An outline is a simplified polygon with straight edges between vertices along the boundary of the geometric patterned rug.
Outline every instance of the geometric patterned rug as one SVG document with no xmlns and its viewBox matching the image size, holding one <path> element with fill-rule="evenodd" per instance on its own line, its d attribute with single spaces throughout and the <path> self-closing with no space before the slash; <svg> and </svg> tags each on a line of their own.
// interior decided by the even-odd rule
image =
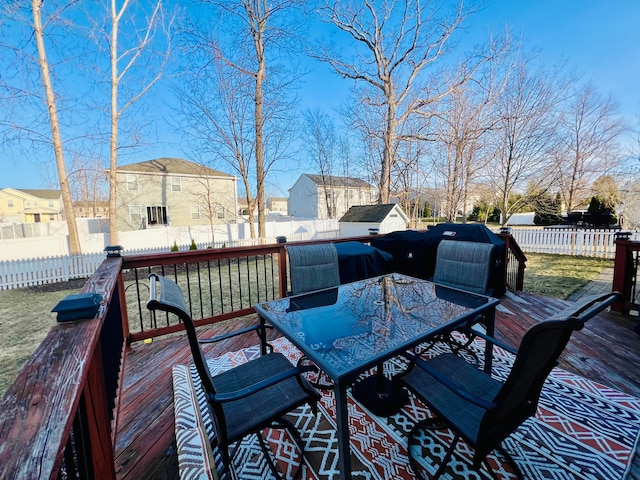
<svg viewBox="0 0 640 480">
<path fill-rule="evenodd" d="M 552 371 L 544 386 L 536 416 L 528 420 L 502 444 L 512 456 L 526 479 L 623 480 L 628 472 L 640 434 L 640 399 L 628 395 L 557 368 Z M 353 479 L 414 479 L 407 455 L 407 436 L 415 422 L 432 416 L 429 409 L 410 395 L 409 403 L 399 413 L 389 417 L 376 417 L 351 397 L 348 407 L 349 413 Z M 301 407 L 288 416 L 300 432 L 305 443 L 305 454 L 302 479 L 339 479 L 335 422 L 335 408 L 332 391 L 324 391 L 318 406 L 318 415 L 314 415 L 309 407 Z M 242 480 L 263 480 L 273 478 L 259 448 L 258 440 L 253 437 L 242 442 L 234 461 L 235 477 Z M 427 430 L 411 448 L 416 450 L 426 472 L 434 473 L 453 437 L 449 430 Z M 471 469 L 472 450 L 461 440 L 441 479 L 487 479 L 486 471 L 480 474 Z M 260 355 L 256 345 L 239 352 L 232 352 L 207 362 L 214 375 Z M 292 459 L 288 441 L 283 441 L 278 431 L 268 430 L 265 434 L 280 468 L 289 471 L 298 459 Z M 503 380 L 509 372 L 513 356 L 496 347 L 494 351 L 493 376 Z M 191 368 L 191 379 L 199 400 L 205 432 L 211 439 L 214 433 L 211 421 L 202 405 L 204 401 L 195 369 Z M 499 479 L 514 479 L 516 475 L 501 457 L 491 453 L 488 459 Z M 187 475 L 184 466 L 202 460 L 192 449 L 182 455 L 179 441 L 178 452 L 182 478 L 203 478 L 199 474 Z M 294 363 L 301 353 L 283 337 L 271 344 Z M 385 375 L 390 376 L 404 367 L 402 360 L 385 361 Z M 174 369 L 174 390 L 183 381 Z M 484 347 L 481 340 L 477 340 L 475 346 L 480 352 Z"/>
</svg>

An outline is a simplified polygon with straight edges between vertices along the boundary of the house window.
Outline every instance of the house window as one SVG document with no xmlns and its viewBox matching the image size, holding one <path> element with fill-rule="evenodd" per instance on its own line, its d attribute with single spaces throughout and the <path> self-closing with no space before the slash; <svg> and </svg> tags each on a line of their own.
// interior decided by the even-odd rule
<svg viewBox="0 0 640 480">
<path fill-rule="evenodd" d="M 137 191 L 138 189 L 137 175 L 128 174 L 126 175 L 127 189 L 128 190 L 133 191 Z"/>
<path fill-rule="evenodd" d="M 349 190 L 348 191 L 348 197 L 351 201 L 353 198 L 353 191 Z"/>
<path fill-rule="evenodd" d="M 170 177 L 171 185 L 171 190 L 174 191 L 181 191 L 181 178 L 179 177 Z"/>
<path fill-rule="evenodd" d="M 55 221 L 55 215 L 51 214 L 49 216 L 49 221 Z"/>
<path fill-rule="evenodd" d="M 199 220 L 201 217 L 200 211 L 200 207 L 197 205 L 193 205 L 190 207 L 191 213 L 191 219 L 195 220 Z"/>
<path fill-rule="evenodd" d="M 216 209 L 216 217 L 219 219 L 224 219 L 225 217 L 225 211 L 224 207 L 220 206 L 217 206 Z"/>
<path fill-rule="evenodd" d="M 162 206 L 147 206 L 147 219 L 148 225 L 168 225 L 167 214 L 166 207 Z"/>
<path fill-rule="evenodd" d="M 142 221 L 141 207 L 137 205 L 131 205 L 130 207 L 129 205 L 130 219 L 132 225 L 140 225 Z"/>
<path fill-rule="evenodd" d="M 389 217 L 392 218 L 396 218 L 399 216 L 396 214 L 390 214 Z"/>
<path fill-rule="evenodd" d="M 54 208 L 54 203 L 53 201 L 49 201 L 48 205 L 50 208 Z"/>
<path fill-rule="evenodd" d="M 13 200 L 7 200 L 7 206 L 8 208 L 12 208 L 14 207 L 14 203 Z"/>
</svg>

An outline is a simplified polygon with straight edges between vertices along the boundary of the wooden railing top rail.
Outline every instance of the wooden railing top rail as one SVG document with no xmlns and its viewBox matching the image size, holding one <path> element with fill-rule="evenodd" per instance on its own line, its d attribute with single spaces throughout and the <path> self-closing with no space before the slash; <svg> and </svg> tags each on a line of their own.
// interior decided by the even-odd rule
<svg viewBox="0 0 640 480">
<path fill-rule="evenodd" d="M 72 424 L 87 378 L 92 356 L 98 343 L 101 329 L 122 264 L 122 258 L 107 258 L 83 287 L 82 292 L 95 292 L 103 297 L 102 305 L 96 317 L 90 320 L 57 324 L 52 327 L 47 336 L 29 359 L 19 375 L 0 400 L 0 478 L 15 479 L 40 479 L 57 477 L 66 443 L 72 428 Z"/>
</svg>

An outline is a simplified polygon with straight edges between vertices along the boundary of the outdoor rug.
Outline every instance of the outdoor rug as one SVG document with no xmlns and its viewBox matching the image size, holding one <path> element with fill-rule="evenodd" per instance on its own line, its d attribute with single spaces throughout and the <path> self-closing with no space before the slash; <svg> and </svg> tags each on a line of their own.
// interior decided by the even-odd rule
<svg viewBox="0 0 640 480">
<path fill-rule="evenodd" d="M 627 474 L 637 445 L 640 429 L 640 400 L 557 368 L 551 374 L 544 387 L 536 416 L 528 420 L 502 444 L 518 464 L 526 479 L 548 479 L 623 480 Z M 385 418 L 375 416 L 351 398 L 349 409 L 353 479 L 405 479 L 415 478 L 407 458 L 407 434 L 416 422 L 433 414 L 411 395 L 410 402 L 398 414 Z M 216 461 L 210 453 L 202 453 L 196 444 L 214 435 L 213 428 L 194 367 L 175 366 L 173 372 L 176 403 L 176 430 L 181 478 L 210 478 L 207 471 Z M 339 475 L 333 392 L 324 391 L 317 416 L 307 407 L 299 408 L 288 417 L 297 427 L 306 443 L 302 479 L 338 479 Z M 235 472 L 234 477 L 243 480 L 261 480 L 273 478 L 254 436 L 243 441 L 234 460 Z M 412 447 L 423 459 L 423 466 L 430 475 L 434 473 L 453 437 L 449 430 L 427 430 Z M 442 479 L 487 479 L 486 471 L 481 475 L 471 469 L 472 449 L 461 440 Z M 259 355 L 259 347 L 255 346 L 238 352 L 232 352 L 208 361 L 212 373 L 224 371 Z M 290 471 L 296 459 L 291 459 L 290 441 L 283 442 L 278 431 L 270 430 L 265 433 L 281 469 Z M 494 377 L 504 379 L 509 371 L 513 357 L 499 348 L 494 348 Z M 487 458 L 500 479 L 517 478 L 501 457 L 492 454 Z M 301 353 L 289 342 L 282 338 L 271 343 L 294 363 Z M 402 359 L 385 362 L 385 372 L 388 376 L 405 367 Z M 190 411 L 178 407 L 193 401 L 193 409 L 199 406 L 202 417 L 195 421 Z M 185 432 L 194 432 L 194 422 L 199 422 L 202 427 L 200 434 L 185 436 Z M 482 340 L 476 340 L 475 348 L 481 350 L 484 346 Z"/>
</svg>

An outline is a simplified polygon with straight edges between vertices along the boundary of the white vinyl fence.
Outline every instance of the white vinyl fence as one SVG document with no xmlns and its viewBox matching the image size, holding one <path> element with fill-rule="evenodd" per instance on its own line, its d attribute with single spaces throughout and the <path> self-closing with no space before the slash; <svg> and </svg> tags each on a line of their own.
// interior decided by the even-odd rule
<svg viewBox="0 0 640 480">
<path fill-rule="evenodd" d="M 0 261 L 0 290 L 5 290 L 90 277 L 105 258 L 104 252 L 74 256 L 65 255 L 19 260 Z M 541 253 L 592 256 L 613 259 L 615 254 L 615 232 L 607 230 L 531 229 L 513 229 L 511 233 L 522 250 L 526 253 Z M 339 231 L 331 229 L 324 231 L 290 233 L 286 235 L 287 241 L 304 241 L 312 238 L 317 239 L 338 238 Z M 248 246 L 258 243 L 257 238 L 214 242 L 197 242 L 198 249 L 238 246 Z M 132 255 L 139 254 L 160 253 L 169 251 L 171 247 L 156 247 L 143 249 L 126 249 L 124 253 Z M 634 232 L 631 239 L 640 241 L 640 232 Z M 267 238 L 266 243 L 276 243 L 276 236 Z M 180 245 L 180 250 L 189 249 L 189 244 Z"/>
<path fill-rule="evenodd" d="M 608 258 L 613 259 L 615 255 L 615 231 L 611 230 L 559 229 L 513 229 L 511 233 L 520 248 L 526 253 L 544 253 Z M 640 233 L 636 232 L 631 235 L 631 240 L 640 240 Z"/>
<path fill-rule="evenodd" d="M 106 252 L 78 255 L 64 255 L 18 260 L 0 261 L 0 290 L 6 290 L 13 289 L 90 277 L 106 257 Z M 239 240 L 197 243 L 197 249 L 216 248 L 222 248 L 236 246 L 249 246 L 261 244 L 259 239 L 243 239 Z M 291 234 L 285 238 L 289 241 L 301 241 L 313 239 L 338 238 L 339 230 L 328 230 L 324 232 Z M 143 249 L 127 249 L 123 254 L 132 255 L 170 252 L 171 247 L 154 247 Z M 179 245 L 179 251 L 188 250 L 191 244 Z M 265 243 L 276 243 L 276 237 L 266 239 Z"/>
</svg>

